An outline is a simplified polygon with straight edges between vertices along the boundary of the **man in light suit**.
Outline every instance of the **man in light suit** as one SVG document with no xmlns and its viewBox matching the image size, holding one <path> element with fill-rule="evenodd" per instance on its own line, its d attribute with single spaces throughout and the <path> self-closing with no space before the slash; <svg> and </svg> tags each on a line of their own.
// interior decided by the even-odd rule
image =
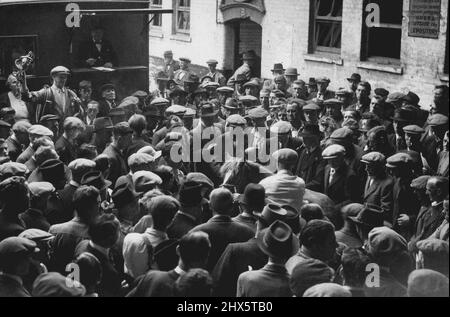
<svg viewBox="0 0 450 317">
<path fill-rule="evenodd" d="M 260 270 L 256 271 L 250 271 L 243 273 L 239 276 L 237 287 L 237 297 L 289 297 L 292 295 L 289 285 L 289 275 L 285 267 L 285 262 L 299 250 L 299 243 L 298 239 L 293 233 L 290 227 L 286 223 L 279 221 L 275 221 L 270 227 L 259 234 L 257 238 L 257 243 L 259 247 L 269 258 L 268 264 Z"/>
<path fill-rule="evenodd" d="M 391 177 L 387 175 L 385 169 L 386 159 L 384 155 L 378 152 L 372 152 L 363 156 L 361 161 L 366 164 L 366 170 L 368 177 L 364 190 L 363 202 L 367 204 L 371 204 L 380 207 L 386 217 L 392 213 L 393 203 L 393 191 L 394 181 Z"/>
</svg>

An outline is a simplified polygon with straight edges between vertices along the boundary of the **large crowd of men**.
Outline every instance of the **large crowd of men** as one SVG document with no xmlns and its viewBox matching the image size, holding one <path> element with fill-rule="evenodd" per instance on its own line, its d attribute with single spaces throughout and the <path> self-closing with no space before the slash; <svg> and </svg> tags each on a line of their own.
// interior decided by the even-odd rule
<svg viewBox="0 0 450 317">
<path fill-rule="evenodd" d="M 208 60 L 209 73 L 201 78 L 190 69 L 190 59 L 185 57 L 175 61 L 171 50 L 164 53 L 164 69 L 155 76 L 155 89 L 118 97 L 114 84 L 108 83 L 96 88 L 86 79 L 74 91 L 67 87 L 70 70 L 60 65 L 51 70 L 52 83 L 38 91 L 29 91 L 25 77 L 8 76 L 8 90 L 0 100 L 0 296 L 249 297 L 356 297 L 449 296 L 449 87 L 444 85 L 435 87 L 433 105 L 420 105 L 420 97 L 411 91 L 404 93 L 371 86 L 370 80 L 355 74 L 343 81 L 349 84 L 336 91 L 329 90 L 330 80 L 325 77 L 301 79 L 297 69 L 274 64 L 273 78 L 264 80 L 253 76 L 258 57 L 251 51 L 243 54 L 243 63 L 229 79 L 217 70 L 218 61 Z M 203 154 L 194 160 L 196 139 L 202 153 L 215 153 L 207 160 Z M 216 151 L 220 143 L 231 144 L 231 150 Z M 234 136 L 238 130 L 247 132 L 242 140 Z"/>
</svg>

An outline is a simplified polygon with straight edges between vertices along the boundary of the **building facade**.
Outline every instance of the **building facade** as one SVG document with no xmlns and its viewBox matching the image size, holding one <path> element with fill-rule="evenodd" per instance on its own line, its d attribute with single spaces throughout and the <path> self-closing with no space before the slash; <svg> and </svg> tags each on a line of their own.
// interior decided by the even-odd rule
<svg viewBox="0 0 450 317">
<path fill-rule="evenodd" d="M 372 84 L 373 88 L 383 87 L 391 91 L 413 91 L 422 97 L 421 105 L 426 109 L 431 102 L 433 87 L 439 84 L 448 84 L 448 26 L 447 22 L 448 0 L 215 0 L 150 0 L 154 8 L 174 8 L 174 14 L 155 17 L 150 26 L 149 54 L 153 72 L 162 65 L 162 55 L 165 50 L 173 50 L 176 59 L 182 56 L 191 57 L 194 70 L 201 75 L 206 72 L 206 60 L 213 58 L 219 60 L 219 67 L 227 76 L 240 65 L 240 54 L 248 50 L 254 50 L 261 59 L 261 77 L 270 78 L 273 63 L 282 63 L 286 67 L 298 67 L 301 79 L 307 80 L 311 77 L 326 76 L 331 79 L 331 88 L 336 89 L 347 85 L 346 78 L 353 73 L 359 73 Z"/>
</svg>

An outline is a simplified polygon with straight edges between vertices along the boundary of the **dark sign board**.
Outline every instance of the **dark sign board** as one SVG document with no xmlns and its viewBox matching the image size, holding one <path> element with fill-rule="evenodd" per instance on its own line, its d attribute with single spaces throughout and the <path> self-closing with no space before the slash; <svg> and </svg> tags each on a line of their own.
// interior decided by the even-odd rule
<svg viewBox="0 0 450 317">
<path fill-rule="evenodd" d="M 440 30 L 441 2 L 441 0 L 410 0 L 409 21 L 409 36 L 427 38 L 438 39 Z"/>
</svg>

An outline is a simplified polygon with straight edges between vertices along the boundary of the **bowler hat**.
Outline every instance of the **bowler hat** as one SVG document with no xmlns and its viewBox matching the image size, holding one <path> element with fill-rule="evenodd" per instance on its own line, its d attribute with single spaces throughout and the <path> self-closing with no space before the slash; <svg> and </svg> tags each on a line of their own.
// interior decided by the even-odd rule
<svg viewBox="0 0 450 317">
<path fill-rule="evenodd" d="M 98 132 L 106 129 L 107 130 L 111 130 L 113 129 L 113 125 L 111 119 L 108 117 L 102 117 L 94 119 L 93 127 L 94 125 L 94 132 Z"/>
<path fill-rule="evenodd" d="M 39 170 L 42 174 L 44 180 L 54 184 L 62 180 L 65 180 L 65 172 L 64 163 L 61 161 L 57 159 L 51 159 L 44 162 L 39 166 Z"/>
<path fill-rule="evenodd" d="M 111 197 L 114 203 L 115 207 L 120 208 L 135 201 L 138 195 L 134 192 L 129 183 L 124 183 L 117 186 L 115 187 L 113 191 Z"/>
<path fill-rule="evenodd" d="M 202 195 L 201 191 L 202 189 L 202 185 L 196 182 L 189 181 L 185 181 L 181 186 L 179 193 L 179 201 L 182 206 L 186 207 L 190 207 L 199 206 L 203 198 Z"/>
<path fill-rule="evenodd" d="M 33 241 L 25 238 L 15 237 L 10 237 L 0 241 L 0 265 L 7 262 L 11 260 L 11 257 L 24 256 L 30 255 L 37 251 L 37 244 Z"/>
<path fill-rule="evenodd" d="M 265 190 L 263 186 L 256 184 L 251 183 L 247 185 L 245 189 L 243 194 L 239 195 L 238 199 L 239 203 L 245 205 L 255 212 L 261 212 L 265 205 L 269 203 L 265 196 Z"/>
<path fill-rule="evenodd" d="M 375 206 L 370 206 L 370 207 L 366 205 L 359 213 L 357 217 L 350 217 L 348 218 L 357 224 L 363 225 L 370 228 L 382 227 L 384 223 L 383 220 L 383 216 L 384 218 L 382 211 L 379 209 L 375 209 Z"/>
<path fill-rule="evenodd" d="M 361 80 L 361 75 L 357 73 L 353 73 L 349 78 L 346 79 L 349 81 L 353 81 L 360 82 Z"/>
<path fill-rule="evenodd" d="M 270 257 L 275 258 L 279 258 L 283 259 L 288 258 L 295 254 L 299 248 L 299 243 L 298 238 L 294 236 L 290 227 L 285 223 L 281 221 L 277 220 L 268 228 L 260 232 L 257 237 L 257 244 L 260 249 L 266 254 Z"/>
<path fill-rule="evenodd" d="M 289 76 L 298 77 L 299 75 L 297 68 L 289 67 L 288 67 L 285 72 L 285 76 Z"/>
<path fill-rule="evenodd" d="M 320 137 L 321 135 L 321 133 L 318 125 L 312 124 L 307 124 L 299 134 L 299 137 L 314 137 L 312 136 Z"/>
</svg>

